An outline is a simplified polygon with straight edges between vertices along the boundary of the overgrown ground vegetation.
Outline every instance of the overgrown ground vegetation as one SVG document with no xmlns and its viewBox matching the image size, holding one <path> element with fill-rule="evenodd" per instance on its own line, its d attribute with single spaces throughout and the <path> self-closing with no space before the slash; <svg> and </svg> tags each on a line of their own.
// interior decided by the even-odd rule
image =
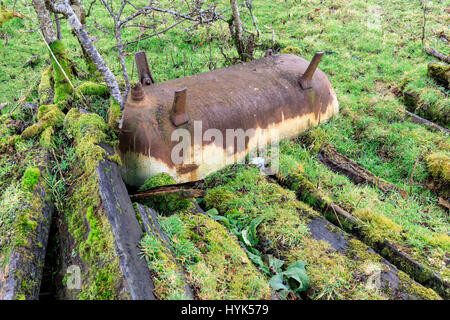
<svg viewBox="0 0 450 320">
<path fill-rule="evenodd" d="M 448 209 L 439 205 L 439 198 L 448 200 L 450 185 L 450 143 L 447 134 L 405 120 L 406 109 L 448 128 L 450 109 L 448 88 L 427 76 L 427 64 L 435 59 L 425 53 L 422 46 L 423 8 L 420 1 L 300 1 L 296 0 L 276 1 L 254 1 L 254 11 L 263 34 L 254 57 L 262 57 L 267 49 L 297 54 L 309 60 L 316 51 L 327 50 L 319 67 L 328 75 L 340 102 L 340 115 L 297 138 L 281 144 L 282 175 L 300 172 L 317 190 L 367 224 L 368 243 L 375 238 L 392 240 L 413 257 L 448 281 L 448 262 L 450 246 Z M 119 297 L 115 291 L 120 281 L 118 259 L 113 253 L 113 239 L 99 202 L 94 170 L 104 153 L 97 144 L 108 143 L 115 145 L 116 135 L 108 115 L 111 104 L 103 87 L 86 86 L 86 80 L 75 76 L 72 83 L 83 92 L 85 103 L 64 91 L 55 93 L 56 98 L 46 96 L 47 84 L 53 84 L 61 75 L 55 74 L 47 49 L 39 33 L 32 6 L 20 1 L 14 7 L 23 17 L 14 17 L 0 24 L 0 104 L 7 103 L 0 111 L 0 257 L 4 264 L 12 243 L 20 246 L 33 231 L 35 218 L 26 215 L 35 204 L 32 192 L 41 150 L 51 155 L 50 166 L 41 172 L 39 179 L 49 185 L 57 211 L 73 241 L 71 255 L 89 265 L 100 256 L 104 267 L 89 269 L 87 286 L 78 297 L 83 299 L 111 299 Z M 252 246 L 261 253 L 275 255 L 284 262 L 283 269 L 304 260 L 310 283 L 306 294 L 297 281 L 286 292 L 288 298 L 339 299 L 377 299 L 396 298 L 388 293 L 369 289 L 353 275 L 372 272 L 355 257 L 334 252 L 328 245 L 310 238 L 307 223 L 313 209 L 304 203 L 295 200 L 295 194 L 261 177 L 256 169 L 244 167 L 230 175 L 215 176 L 202 205 L 211 210 L 210 217 L 183 210 L 172 216 L 162 216 L 160 222 L 171 241 L 175 254 L 198 298 L 207 299 L 271 298 L 269 282 L 273 273 L 265 274 L 263 266 L 278 264 L 261 260 L 257 252 L 239 247 L 260 240 Z M 227 66 L 236 54 L 226 21 L 209 27 L 201 27 L 190 35 L 179 27 L 158 36 L 126 47 L 125 60 L 133 82 L 138 79 L 133 52 L 146 50 L 153 76 L 159 82 Z M 356 185 L 343 175 L 335 173 L 320 163 L 319 149 L 325 141 L 376 175 L 407 191 L 407 198 L 396 191 L 386 194 L 368 185 Z M 149 267 L 160 274 L 160 297 L 173 299 L 183 297 L 165 262 L 159 242 L 147 234 L 142 244 Z M 427 1 L 425 44 L 448 56 L 450 47 L 438 36 L 449 33 L 445 1 Z M 120 83 L 124 85 L 114 39 L 90 27 L 95 44 Z M 66 24 L 62 22 L 62 35 L 66 55 L 89 80 L 101 84 L 98 75 L 90 75 L 78 43 Z M 112 25 L 109 16 L 100 3 L 95 2 L 87 21 L 90 26 L 96 21 L 103 25 Z M 145 29 L 137 27 L 125 30 L 124 39 L 133 39 Z M 243 15 L 246 28 L 253 31 L 250 16 Z M 236 227 L 239 234 L 247 228 L 248 238 L 235 237 Z M 321 213 L 310 198 L 297 195 Z M 7 9 L 12 10 L 15 0 L 3 0 Z M 421 291 L 419 296 L 433 298 L 433 292 Z M 78 108 L 86 108 L 95 114 L 83 115 Z M 178 205 L 171 207 L 160 201 L 162 208 L 181 209 Z M 62 107 L 57 102 L 68 99 L 72 102 Z M 230 2 L 222 0 L 216 2 L 222 8 Z M 377 265 L 376 257 L 363 257 Z M 297 271 L 298 278 L 303 273 L 300 264 Z M 237 219 L 230 227 L 230 217 Z"/>
</svg>

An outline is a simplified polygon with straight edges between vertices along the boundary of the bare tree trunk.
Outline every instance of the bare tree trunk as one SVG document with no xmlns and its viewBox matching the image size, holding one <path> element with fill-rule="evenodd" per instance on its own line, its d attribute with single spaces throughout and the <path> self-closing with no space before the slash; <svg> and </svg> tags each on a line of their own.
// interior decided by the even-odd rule
<svg viewBox="0 0 450 320">
<path fill-rule="evenodd" d="M 131 87 L 125 61 L 123 47 L 123 43 L 121 35 L 121 27 L 118 25 L 116 25 L 116 36 L 117 44 L 119 52 L 119 58 L 122 68 L 123 74 L 127 89 L 126 92 L 130 92 Z"/>
<path fill-rule="evenodd" d="M 56 29 L 57 36 L 57 40 L 61 40 L 62 39 L 61 30 L 60 18 L 58 14 L 56 13 L 54 13 Z"/>
<path fill-rule="evenodd" d="M 244 49 L 243 30 L 238 4 L 238 0 L 230 0 L 231 7 L 232 11 L 233 21 L 233 25 L 235 29 L 234 32 L 234 36 L 239 56 L 240 56 L 241 60 L 245 60 L 244 53 Z"/>
<path fill-rule="evenodd" d="M 57 40 L 57 34 L 54 28 L 53 22 L 51 18 L 50 13 L 47 9 L 44 0 L 33 0 L 32 2 L 43 34 L 45 40 L 48 44 L 52 43 Z"/>
<path fill-rule="evenodd" d="M 50 0 L 46 0 L 46 2 L 54 12 L 63 14 L 67 19 L 69 25 L 76 36 L 80 44 L 94 64 L 104 80 L 109 89 L 111 96 L 121 105 L 121 109 L 123 109 L 123 101 L 119 87 L 115 77 L 94 45 L 79 19 L 67 0 L 55 4 Z"/>
</svg>

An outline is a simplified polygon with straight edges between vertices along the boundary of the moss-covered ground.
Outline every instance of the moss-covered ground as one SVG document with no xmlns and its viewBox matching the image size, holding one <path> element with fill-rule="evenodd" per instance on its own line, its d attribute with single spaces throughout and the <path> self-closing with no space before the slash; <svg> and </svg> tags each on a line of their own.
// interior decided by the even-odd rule
<svg viewBox="0 0 450 320">
<path fill-rule="evenodd" d="M 215 185 L 204 198 L 206 209 L 217 209 L 220 215 L 215 217 L 240 236 L 254 262 L 264 270 L 269 269 L 268 275 L 274 276 L 272 257 L 282 260 L 286 267 L 300 260 L 306 262 L 306 270 L 310 280 L 310 285 L 303 297 L 315 299 L 395 299 L 397 293 L 370 285 L 370 276 L 375 268 L 381 269 L 388 267 L 382 264 L 380 256 L 368 252 L 366 246 L 354 239 L 349 240 L 347 249 L 343 251 L 336 250 L 327 242 L 316 239 L 309 226 L 310 220 L 320 215 L 305 203 L 297 200 L 294 192 L 284 189 L 276 183 L 270 182 L 255 168 L 244 166 L 234 166 L 207 178 L 207 185 Z M 438 297 L 432 290 L 422 288 L 418 295 L 425 299 Z M 408 284 L 406 291 L 410 290 L 415 291 L 414 286 Z M 257 218 L 258 222 L 257 227 L 251 225 Z M 223 180 L 223 173 L 231 178 Z M 294 296 L 291 291 L 288 296 Z"/>
<path fill-rule="evenodd" d="M 318 192 L 331 201 L 339 205 L 367 225 L 364 232 L 367 244 L 373 244 L 377 242 L 383 242 L 385 239 L 397 244 L 405 251 L 421 263 L 448 279 L 449 272 L 445 262 L 450 243 L 450 239 L 448 235 L 448 213 L 431 201 L 426 201 L 420 197 L 414 197 L 403 198 L 399 192 L 394 191 L 387 194 L 368 185 L 355 185 L 345 176 L 332 172 L 313 154 L 298 141 L 284 141 L 281 146 L 280 168 L 279 177 L 285 178 L 292 174 L 297 174 L 303 179 L 298 185 L 290 185 L 304 201 L 325 212 L 321 202 L 316 201 L 314 194 Z"/>
</svg>

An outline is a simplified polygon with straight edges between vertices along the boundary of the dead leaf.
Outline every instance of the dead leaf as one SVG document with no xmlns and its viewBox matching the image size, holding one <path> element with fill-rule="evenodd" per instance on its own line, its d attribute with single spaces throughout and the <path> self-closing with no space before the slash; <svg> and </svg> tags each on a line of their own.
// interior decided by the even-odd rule
<svg viewBox="0 0 450 320">
<path fill-rule="evenodd" d="M 449 202 L 446 200 L 440 197 L 439 200 L 439 205 L 440 205 L 448 209 L 449 211 L 450 209 L 450 202 Z"/>
</svg>

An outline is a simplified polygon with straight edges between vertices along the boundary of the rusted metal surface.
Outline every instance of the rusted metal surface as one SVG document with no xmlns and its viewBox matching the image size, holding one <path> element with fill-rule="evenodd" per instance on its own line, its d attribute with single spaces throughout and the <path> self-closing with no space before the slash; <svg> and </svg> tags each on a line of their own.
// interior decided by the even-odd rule
<svg viewBox="0 0 450 320">
<path fill-rule="evenodd" d="M 145 96 L 140 101 L 130 97 L 125 107 L 119 149 L 123 165 L 123 175 L 126 182 L 134 186 L 140 185 L 148 178 L 160 172 L 168 172 L 179 182 L 195 181 L 203 178 L 207 175 L 245 157 L 245 153 L 227 150 L 226 131 L 230 129 L 254 130 L 279 130 L 279 139 L 293 138 L 303 131 L 317 125 L 319 121 L 325 121 L 338 112 L 338 102 L 334 91 L 325 74 L 317 68 L 319 58 L 315 58 L 309 72 L 306 75 L 309 88 L 303 89 L 299 83 L 309 66 L 309 62 L 297 56 L 296 55 L 269 55 L 261 59 L 227 68 L 161 83 L 141 86 Z M 181 142 L 172 140 L 172 135 L 176 129 L 186 129 L 191 135 L 192 163 L 175 164 L 172 160 L 172 149 Z M 194 135 L 196 121 L 201 121 L 201 136 L 213 128 L 223 134 L 224 141 L 209 140 L 195 141 Z M 247 153 L 253 148 L 256 140 L 256 133 L 247 137 L 245 143 Z M 203 151 L 203 158 L 197 161 L 194 156 L 199 150 Z M 205 158 L 209 159 L 212 163 L 205 165 Z M 226 161 L 214 161 L 224 156 Z M 181 120 L 175 119 L 175 115 L 182 115 Z"/>
<path fill-rule="evenodd" d="M 155 83 L 154 78 L 153 78 L 151 73 L 146 55 L 144 51 L 142 51 L 135 53 L 135 55 L 136 65 L 138 70 L 140 83 L 143 85 L 150 85 L 154 83 Z"/>
<path fill-rule="evenodd" d="M 139 82 L 137 85 L 132 88 L 131 93 L 131 99 L 134 101 L 140 101 L 144 99 L 144 93 L 141 82 L 140 84 Z"/>
<path fill-rule="evenodd" d="M 178 127 L 182 125 L 188 123 L 189 119 L 186 108 L 187 90 L 187 88 L 185 88 L 175 92 L 174 102 L 173 105 L 171 115 L 171 120 L 174 125 L 174 126 Z"/>
<path fill-rule="evenodd" d="M 299 83 L 302 88 L 304 90 L 312 88 L 312 79 L 314 74 L 317 69 L 320 62 L 324 54 L 324 52 L 318 52 L 320 53 L 316 53 L 312 60 L 307 69 L 301 78 L 300 77 Z"/>
</svg>

